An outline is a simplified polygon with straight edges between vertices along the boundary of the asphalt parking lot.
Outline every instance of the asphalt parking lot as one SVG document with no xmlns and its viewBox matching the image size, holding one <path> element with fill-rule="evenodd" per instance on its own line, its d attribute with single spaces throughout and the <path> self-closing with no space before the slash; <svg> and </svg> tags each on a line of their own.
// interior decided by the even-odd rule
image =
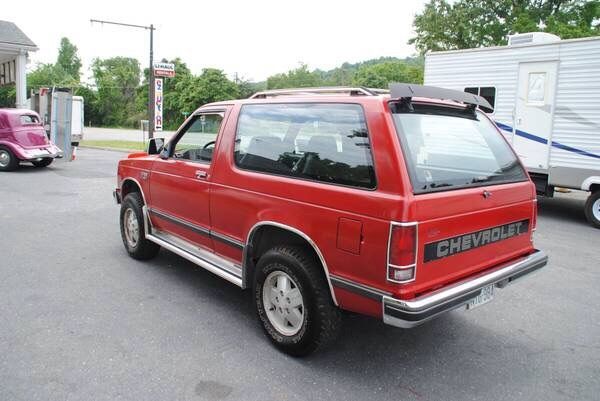
<svg viewBox="0 0 600 401">
<path fill-rule="evenodd" d="M 582 193 L 561 194 L 555 199 L 541 199 L 536 245 L 550 253 L 550 265 L 535 276 L 499 292 L 493 303 L 471 311 L 458 310 L 412 330 L 395 329 L 370 318 L 346 315 L 342 337 L 335 347 L 305 359 L 294 359 L 278 352 L 271 346 L 258 325 L 247 293 L 165 250 L 151 262 L 138 262 L 125 255 L 118 228 L 118 209 L 110 196 L 115 183 L 116 162 L 125 154 L 81 148 L 76 163 L 59 162 L 42 171 L 26 166 L 16 172 L 0 174 L 0 400 L 318 400 L 322 399 L 369 400 L 596 400 L 600 391 L 600 232 L 584 221 Z"/>
</svg>

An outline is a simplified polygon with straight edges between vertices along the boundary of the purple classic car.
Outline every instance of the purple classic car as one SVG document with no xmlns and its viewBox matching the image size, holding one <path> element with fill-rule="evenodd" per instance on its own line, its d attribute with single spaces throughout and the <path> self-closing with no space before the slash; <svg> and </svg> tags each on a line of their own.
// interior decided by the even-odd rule
<svg viewBox="0 0 600 401">
<path fill-rule="evenodd" d="M 49 141 L 47 137 L 39 116 L 36 112 L 30 110 L 20 109 L 0 109 L 0 171 L 9 171 L 18 168 L 20 161 L 26 161 L 30 162 L 37 167 L 45 167 L 51 164 L 54 159 L 62 157 L 62 151 L 55 145 Z"/>
</svg>

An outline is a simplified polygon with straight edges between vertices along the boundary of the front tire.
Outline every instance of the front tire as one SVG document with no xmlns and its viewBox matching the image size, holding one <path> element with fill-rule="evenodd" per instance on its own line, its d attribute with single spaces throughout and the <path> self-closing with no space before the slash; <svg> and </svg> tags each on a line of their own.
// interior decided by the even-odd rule
<svg viewBox="0 0 600 401">
<path fill-rule="evenodd" d="M 160 246 L 150 241 L 145 238 L 143 208 L 144 202 L 139 192 L 132 192 L 125 197 L 121 205 L 120 218 L 120 226 L 123 243 L 129 255 L 135 259 L 142 260 L 147 260 L 155 257 L 160 250 Z"/>
<path fill-rule="evenodd" d="M 16 170 L 19 166 L 19 161 L 16 157 L 11 150 L 5 147 L 0 147 L 0 171 L 11 171 Z"/>
<path fill-rule="evenodd" d="M 341 325 L 341 312 L 333 303 L 327 283 L 317 260 L 302 248 L 289 246 L 278 246 L 267 251 L 260 259 L 256 267 L 253 295 L 255 307 L 265 333 L 276 347 L 287 354 L 298 357 L 307 355 L 331 343 L 338 335 Z"/>
<path fill-rule="evenodd" d="M 43 168 L 48 166 L 55 160 L 52 158 L 44 158 L 38 161 L 32 161 L 32 164 L 37 168 Z"/>
<path fill-rule="evenodd" d="M 600 228 L 600 190 L 597 190 L 591 194 L 588 198 L 585 205 L 585 214 L 588 221 L 596 228 Z"/>
</svg>

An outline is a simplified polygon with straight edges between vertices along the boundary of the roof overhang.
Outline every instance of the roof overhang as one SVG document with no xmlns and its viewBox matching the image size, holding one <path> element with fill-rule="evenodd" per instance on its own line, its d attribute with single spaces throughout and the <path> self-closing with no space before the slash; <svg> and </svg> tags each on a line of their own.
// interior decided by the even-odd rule
<svg viewBox="0 0 600 401">
<path fill-rule="evenodd" d="M 23 44 L 4 42 L 0 41 L 0 54 L 12 54 L 16 55 L 20 54 L 24 52 L 34 52 L 40 49 L 36 46 L 32 46 Z"/>
</svg>

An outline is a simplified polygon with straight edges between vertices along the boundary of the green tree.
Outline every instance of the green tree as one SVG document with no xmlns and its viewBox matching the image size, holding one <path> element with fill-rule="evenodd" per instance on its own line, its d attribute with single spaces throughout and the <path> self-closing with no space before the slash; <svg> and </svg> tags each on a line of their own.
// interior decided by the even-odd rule
<svg viewBox="0 0 600 401">
<path fill-rule="evenodd" d="M 16 104 L 16 88 L 14 84 L 0 86 L 0 107 L 5 108 L 3 107 L 10 108 L 14 108 Z"/>
<path fill-rule="evenodd" d="M 565 39 L 570 38 L 600 35 L 600 0 L 459 0 L 451 4 L 448 0 L 429 0 L 422 13 L 416 15 L 413 24 L 417 35 L 408 41 L 415 45 L 420 52 L 469 48 L 506 44 L 506 35 L 531 31 L 543 31 L 556 34 Z"/>
<path fill-rule="evenodd" d="M 102 110 L 99 109 L 98 92 L 88 85 L 76 87 L 73 94 L 77 96 L 82 96 L 84 99 L 84 124 L 89 125 L 99 126 L 103 125 L 102 114 Z"/>
<path fill-rule="evenodd" d="M 353 85 L 375 88 L 387 88 L 391 82 L 423 83 L 423 69 L 422 64 L 411 65 L 403 61 L 388 61 L 379 64 L 367 65 L 361 66 L 353 77 Z"/>
<path fill-rule="evenodd" d="M 234 99 L 239 97 L 238 87 L 235 83 L 228 79 L 222 70 L 211 68 L 205 68 L 200 76 L 194 76 L 190 74 L 180 81 L 176 83 L 175 89 L 178 94 L 178 103 L 180 111 L 192 112 L 197 108 L 207 103 L 218 101 Z"/>
<path fill-rule="evenodd" d="M 270 89 L 294 88 L 305 87 L 314 87 L 323 85 L 323 81 L 320 75 L 316 72 L 309 71 L 307 65 L 302 64 L 297 68 L 286 73 L 281 73 L 268 77 L 267 82 L 267 88 Z"/>
<path fill-rule="evenodd" d="M 92 64 L 92 70 L 97 89 L 97 106 L 100 111 L 99 117 L 103 125 L 112 126 L 131 126 L 136 127 L 139 122 L 140 114 L 136 107 L 136 101 L 137 89 L 140 83 L 140 78 L 141 72 L 139 63 L 136 59 L 123 57 L 114 57 L 107 59 L 95 59 Z"/>
<path fill-rule="evenodd" d="M 38 89 L 41 87 L 52 87 L 56 86 L 71 87 L 78 85 L 78 80 L 76 80 L 59 65 L 42 63 L 39 63 L 31 72 L 27 74 L 27 83 L 28 89 Z"/>
<path fill-rule="evenodd" d="M 82 65 L 81 61 L 77 53 L 77 48 L 68 38 L 64 37 L 61 40 L 56 65 L 64 70 L 68 74 L 78 82 L 79 82 L 80 78 L 80 72 Z"/>
</svg>

